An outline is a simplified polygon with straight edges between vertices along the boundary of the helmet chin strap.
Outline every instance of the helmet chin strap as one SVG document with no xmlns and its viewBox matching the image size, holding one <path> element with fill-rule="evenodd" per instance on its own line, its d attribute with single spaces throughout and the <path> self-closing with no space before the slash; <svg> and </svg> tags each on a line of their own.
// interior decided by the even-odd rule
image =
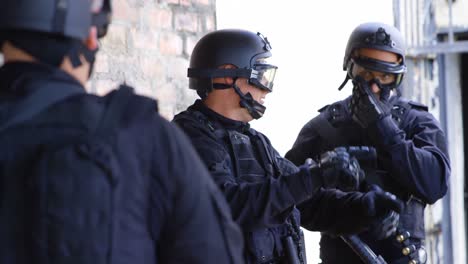
<svg viewBox="0 0 468 264">
<path fill-rule="evenodd" d="M 234 80 L 233 87 L 233 88 L 240 98 L 240 105 L 241 107 L 246 108 L 249 113 L 254 119 L 258 119 L 262 117 L 266 109 L 266 107 L 256 101 L 255 100 L 250 93 L 244 94 L 241 92 L 239 87 L 237 86 L 235 81 Z"/>
<path fill-rule="evenodd" d="M 349 75 L 347 73 L 346 76 L 344 80 L 340 86 L 339 86 L 338 90 L 341 91 L 350 79 Z"/>
<path fill-rule="evenodd" d="M 82 54 L 89 64 L 89 68 L 88 77 L 91 77 L 93 70 L 95 62 L 95 60 L 98 49 L 92 50 L 88 49 L 83 43 L 77 43 L 69 52 L 68 54 L 71 61 L 73 67 L 78 67 L 82 65 L 81 59 L 80 58 L 80 54 L 81 56 Z"/>
</svg>

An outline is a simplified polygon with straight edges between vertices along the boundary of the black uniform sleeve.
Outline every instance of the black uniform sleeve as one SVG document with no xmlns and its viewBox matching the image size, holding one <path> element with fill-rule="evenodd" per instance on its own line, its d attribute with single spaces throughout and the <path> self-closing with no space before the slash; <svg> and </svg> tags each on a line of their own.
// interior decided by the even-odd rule
<svg viewBox="0 0 468 264">
<path fill-rule="evenodd" d="M 304 125 L 294 143 L 292 148 L 286 153 L 285 158 L 291 161 L 296 165 L 299 166 L 304 163 L 307 158 L 317 158 L 315 157 L 321 153 L 316 152 L 323 148 L 319 139 L 319 136 L 313 128 L 313 122 L 312 120 Z"/>
<path fill-rule="evenodd" d="M 315 231 L 326 232 L 332 234 L 340 234 L 353 233 L 359 231 L 362 227 L 363 223 L 358 223 L 359 219 L 350 220 L 352 216 L 360 217 L 354 206 L 350 206 L 349 202 L 356 198 L 356 193 L 345 193 L 335 189 L 322 189 L 318 192 L 310 199 L 302 203 L 297 206 L 301 213 L 301 226 L 311 231 Z M 320 149 L 320 139 L 318 135 L 312 127 L 312 122 L 310 121 L 302 128 L 292 148 L 286 153 L 285 157 L 297 165 L 303 164 L 307 158 L 314 157 L 319 154 L 315 150 Z"/>
<path fill-rule="evenodd" d="M 159 263 L 242 263 L 243 238 L 239 227 L 233 220 L 227 203 L 185 135 L 177 127 L 158 117 L 155 123 L 161 124 L 154 131 L 157 143 L 154 147 L 152 167 L 155 185 L 161 187 L 154 190 L 154 198 L 152 202 L 154 210 L 152 219 L 154 224 L 153 234 L 158 244 Z"/>
<path fill-rule="evenodd" d="M 297 207 L 301 212 L 301 226 L 311 231 L 317 231 L 324 232 L 335 235 L 343 235 L 357 233 L 362 231 L 368 226 L 371 219 L 373 218 L 366 216 L 366 208 L 363 207 L 360 200 L 364 193 L 356 192 L 345 192 L 335 189 L 321 189 L 313 198 L 302 203 Z"/>
<path fill-rule="evenodd" d="M 389 155 L 391 164 L 384 164 L 387 168 L 393 178 L 426 203 L 432 204 L 445 195 L 447 191 L 448 179 L 451 171 L 445 136 L 437 121 L 430 113 L 423 111 L 411 110 L 408 114 L 405 131 L 400 130 L 394 121 L 389 117 L 385 118 L 378 122 L 376 126 L 369 131 L 371 139 L 380 147 L 378 151 L 382 151 L 387 155 Z"/>
<path fill-rule="evenodd" d="M 249 230 L 250 228 L 271 226 L 283 223 L 288 215 L 287 212 L 295 205 L 309 198 L 319 186 L 314 183 L 307 169 L 304 168 L 293 174 L 276 178 L 270 177 L 262 177 L 256 182 L 251 182 L 243 180 L 236 172 L 232 165 L 231 158 L 226 146 L 222 144 L 215 138 L 210 135 L 203 129 L 188 123 L 177 123 L 184 130 L 191 140 L 201 158 L 205 163 L 218 186 L 221 188 L 230 206 L 234 219 L 245 229 Z"/>
</svg>

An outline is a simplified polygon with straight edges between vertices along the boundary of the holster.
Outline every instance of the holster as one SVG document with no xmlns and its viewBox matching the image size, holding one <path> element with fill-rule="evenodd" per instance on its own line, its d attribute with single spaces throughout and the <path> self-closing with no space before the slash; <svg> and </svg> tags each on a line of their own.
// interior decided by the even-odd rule
<svg viewBox="0 0 468 264">
<path fill-rule="evenodd" d="M 288 236 L 284 238 L 283 239 L 283 246 L 285 250 L 286 259 L 288 260 L 288 263 L 293 264 L 307 264 L 307 261 L 305 247 L 304 235 L 301 229 L 300 231 L 300 236 L 299 245 L 296 245 L 292 236 Z M 302 257 L 302 263 L 300 257 L 299 259 L 300 254 Z M 299 248 L 300 252 L 297 252 Z"/>
<path fill-rule="evenodd" d="M 283 245 L 285 249 L 285 252 L 286 258 L 290 264 L 301 264 L 298 256 L 297 246 L 296 246 L 292 237 L 293 236 L 288 236 L 283 239 Z"/>
</svg>

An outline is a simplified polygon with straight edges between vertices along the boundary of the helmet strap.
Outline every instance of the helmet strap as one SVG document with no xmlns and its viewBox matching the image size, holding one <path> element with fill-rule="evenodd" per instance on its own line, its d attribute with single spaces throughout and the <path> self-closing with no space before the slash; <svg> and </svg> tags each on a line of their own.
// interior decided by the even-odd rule
<svg viewBox="0 0 468 264">
<path fill-rule="evenodd" d="M 99 48 L 97 48 L 93 50 L 88 49 L 82 42 L 81 44 L 81 48 L 82 46 L 81 53 L 85 58 L 88 62 L 90 66 L 89 68 L 88 77 L 92 77 L 91 76 L 93 72 L 96 58 L 97 51 L 98 53 Z"/>
<path fill-rule="evenodd" d="M 223 83 L 213 83 L 212 85 L 213 89 L 221 90 L 228 89 L 232 87 L 232 85 L 225 84 Z"/>
<path fill-rule="evenodd" d="M 349 75 L 347 73 L 346 76 L 344 80 L 340 86 L 339 86 L 338 90 L 341 91 L 350 79 Z"/>
<path fill-rule="evenodd" d="M 236 79 L 235 79 L 232 87 L 239 96 L 240 98 L 240 106 L 244 108 L 246 108 L 249 113 L 254 119 L 258 119 L 262 117 L 266 109 L 266 107 L 256 101 L 255 100 L 250 93 L 244 94 L 242 93 L 240 89 L 236 84 Z"/>
</svg>

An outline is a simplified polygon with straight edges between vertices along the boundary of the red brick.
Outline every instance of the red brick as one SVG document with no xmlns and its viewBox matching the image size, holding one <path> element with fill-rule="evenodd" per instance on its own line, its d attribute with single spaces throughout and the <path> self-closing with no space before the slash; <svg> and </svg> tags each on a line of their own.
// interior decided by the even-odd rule
<svg viewBox="0 0 468 264">
<path fill-rule="evenodd" d="M 131 40 L 130 48 L 143 49 L 147 51 L 151 50 L 156 51 L 158 50 L 157 41 L 157 34 L 155 31 L 151 30 L 144 30 L 133 28 L 130 30 Z"/>
<path fill-rule="evenodd" d="M 140 59 L 138 64 L 141 70 L 142 75 L 146 78 L 151 79 L 164 79 L 167 73 L 160 59 L 155 56 L 142 56 Z"/>
<path fill-rule="evenodd" d="M 189 36 L 186 38 L 185 47 L 185 53 L 189 55 L 190 56 L 193 50 L 193 49 L 197 42 L 197 41 L 201 38 L 197 36 L 196 38 L 191 36 Z"/>
<path fill-rule="evenodd" d="M 210 0 L 195 0 L 197 4 L 204 5 L 209 5 L 210 4 Z"/>
<path fill-rule="evenodd" d="M 190 6 L 192 2 L 191 0 L 180 0 L 180 5 L 183 6 Z"/>
<path fill-rule="evenodd" d="M 166 66 L 171 77 L 178 80 L 187 80 L 187 69 L 189 65 L 189 61 L 188 60 L 183 58 L 169 57 L 166 62 Z"/>
<path fill-rule="evenodd" d="M 113 53 L 117 50 L 122 50 L 123 52 L 126 48 L 127 36 L 127 29 L 122 25 L 115 24 L 111 24 L 108 29 L 108 33 L 105 38 L 102 39 L 101 43 L 104 49 L 108 51 Z"/>
<path fill-rule="evenodd" d="M 99 73 L 105 73 L 109 72 L 109 68 L 108 57 L 104 52 L 98 52 L 96 56 L 96 60 L 94 68 L 94 72 Z"/>
<path fill-rule="evenodd" d="M 179 2 L 179 0 L 160 0 L 161 3 L 174 4 L 178 4 Z"/>
<path fill-rule="evenodd" d="M 174 114 L 177 96 L 177 91 L 175 87 L 172 85 L 166 84 L 158 87 L 156 87 L 155 95 L 158 101 L 159 114 L 168 120 L 170 120 L 173 118 Z"/>
<path fill-rule="evenodd" d="M 145 96 L 152 98 L 155 98 L 155 92 L 152 90 L 150 82 L 147 80 L 136 80 L 130 85 L 133 86 L 135 89 L 135 93 L 140 95 Z"/>
<path fill-rule="evenodd" d="M 133 7 L 130 6 L 127 0 L 113 0 L 112 5 L 113 10 L 112 11 L 112 17 L 113 21 L 125 21 L 133 23 L 133 22 L 137 22 L 139 18 L 139 13 L 137 9 Z"/>
<path fill-rule="evenodd" d="M 162 9 L 152 8 L 145 14 L 147 19 L 148 27 L 151 28 L 157 28 L 168 29 L 172 27 L 172 13 L 171 11 L 166 9 Z"/>
<path fill-rule="evenodd" d="M 182 54 L 183 50 L 183 41 L 181 37 L 178 34 L 174 33 L 164 33 L 160 35 L 159 46 L 159 51 L 164 55 L 178 55 Z"/>
<path fill-rule="evenodd" d="M 196 32 L 198 28 L 199 23 L 198 22 L 198 17 L 196 14 L 192 13 L 180 13 L 175 15 L 175 29 L 185 31 Z"/>
<path fill-rule="evenodd" d="M 211 31 L 215 30 L 216 26 L 216 20 L 215 16 L 211 16 L 207 15 L 206 17 L 205 15 L 205 28 L 207 31 Z"/>
</svg>

